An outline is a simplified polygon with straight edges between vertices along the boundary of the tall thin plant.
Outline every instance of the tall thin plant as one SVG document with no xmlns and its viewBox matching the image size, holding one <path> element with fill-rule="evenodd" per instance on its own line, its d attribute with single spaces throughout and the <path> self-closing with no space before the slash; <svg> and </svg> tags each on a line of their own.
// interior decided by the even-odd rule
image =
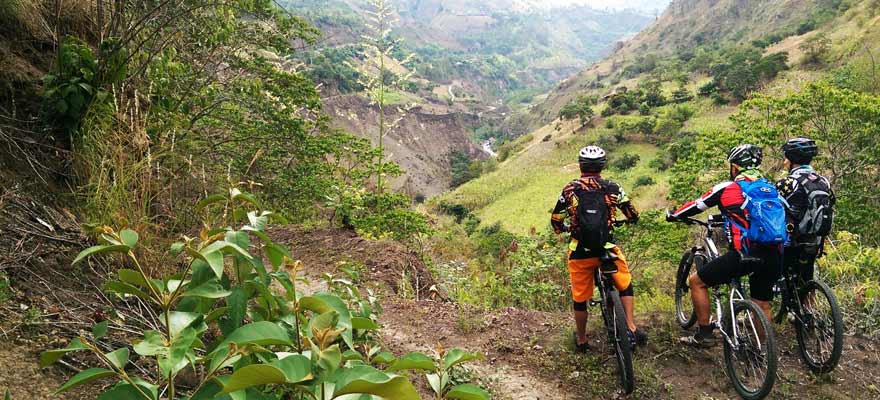
<svg viewBox="0 0 880 400">
<path fill-rule="evenodd" d="M 377 124 L 377 143 L 380 155 L 377 167 L 377 192 L 381 194 L 384 190 L 383 178 L 385 165 L 385 153 L 384 138 L 396 128 L 411 109 L 412 105 L 402 106 L 396 106 L 397 118 L 389 121 L 387 113 L 389 102 L 389 91 L 396 89 L 400 89 L 403 83 L 408 82 L 413 75 L 413 71 L 392 67 L 395 53 L 400 45 L 400 40 L 393 38 L 391 34 L 393 26 L 398 22 L 392 11 L 390 3 L 385 0 L 368 0 L 371 9 L 367 11 L 368 17 L 366 25 L 368 33 L 362 36 L 362 54 L 363 61 L 357 68 L 360 75 L 359 83 L 364 87 L 371 104 L 377 106 L 379 112 Z M 402 66 L 406 66 L 412 63 L 414 55 L 410 54 L 397 62 Z"/>
</svg>

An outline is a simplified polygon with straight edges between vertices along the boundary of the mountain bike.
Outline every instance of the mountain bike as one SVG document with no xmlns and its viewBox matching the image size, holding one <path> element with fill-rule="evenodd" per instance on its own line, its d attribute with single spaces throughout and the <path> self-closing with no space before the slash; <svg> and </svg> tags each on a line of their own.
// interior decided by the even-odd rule
<svg viewBox="0 0 880 400">
<path fill-rule="evenodd" d="M 762 399 L 770 393 L 776 380 L 777 358 L 775 337 L 772 326 L 760 307 L 744 297 L 740 279 L 735 277 L 728 285 L 729 292 L 717 287 L 711 288 L 715 316 L 711 317 L 710 322 L 721 334 L 724 347 L 725 370 L 735 389 L 742 398 L 750 400 Z M 690 300 L 688 278 L 693 271 L 697 271 L 712 260 L 720 256 L 715 241 L 721 233 L 724 223 L 723 218 L 719 215 L 712 215 L 705 221 L 692 218 L 681 218 L 675 221 L 693 225 L 701 225 L 704 229 L 701 242 L 686 252 L 682 258 L 676 275 L 675 290 L 675 302 L 677 319 L 682 328 L 689 329 L 696 321 L 696 313 Z"/>
<path fill-rule="evenodd" d="M 619 258 L 606 249 L 604 254 L 599 257 L 601 263 L 599 267 L 595 269 L 594 278 L 600 297 L 599 301 L 591 300 L 590 306 L 600 306 L 603 321 L 608 337 L 608 342 L 611 346 L 616 358 L 619 382 L 627 395 L 634 391 L 634 376 L 632 362 L 632 344 L 626 319 L 626 315 L 617 289 L 611 276 L 618 271 L 614 263 Z"/>
<path fill-rule="evenodd" d="M 778 324 L 788 318 L 794 326 L 801 358 L 813 373 L 828 373 L 836 367 L 840 359 L 843 345 L 843 320 L 836 296 L 829 286 L 819 279 L 802 282 L 796 266 L 785 266 L 782 277 L 773 290 L 782 295 L 773 320 Z"/>
</svg>

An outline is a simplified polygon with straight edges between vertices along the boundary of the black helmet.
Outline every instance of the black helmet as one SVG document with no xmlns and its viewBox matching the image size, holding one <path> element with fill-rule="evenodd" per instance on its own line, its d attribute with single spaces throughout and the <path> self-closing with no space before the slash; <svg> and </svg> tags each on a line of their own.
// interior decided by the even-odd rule
<svg viewBox="0 0 880 400">
<path fill-rule="evenodd" d="M 607 159 L 605 151 L 600 147 L 591 145 L 585 147 L 580 150 L 578 160 L 583 172 L 599 172 L 607 165 Z"/>
<path fill-rule="evenodd" d="M 732 164 L 739 166 L 740 168 L 747 169 L 757 168 L 761 164 L 763 157 L 763 152 L 761 147 L 749 144 L 742 144 L 731 149 L 728 155 L 728 161 Z"/>
<path fill-rule="evenodd" d="M 798 164 L 809 164 L 819 151 L 816 144 L 813 140 L 807 138 L 800 137 L 788 140 L 781 148 L 782 151 L 787 159 Z"/>
</svg>

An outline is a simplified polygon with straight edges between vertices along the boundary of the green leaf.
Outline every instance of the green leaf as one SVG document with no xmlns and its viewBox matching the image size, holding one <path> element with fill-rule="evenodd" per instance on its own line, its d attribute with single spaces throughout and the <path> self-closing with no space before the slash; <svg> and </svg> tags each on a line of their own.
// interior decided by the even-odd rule
<svg viewBox="0 0 880 400">
<path fill-rule="evenodd" d="M 105 282 L 103 286 L 105 290 L 121 294 L 127 294 L 136 296 L 146 300 L 148 300 L 151 298 L 149 294 L 134 286 L 127 283 L 116 281 L 109 281 Z"/>
<path fill-rule="evenodd" d="M 243 367 L 233 373 L 228 381 L 224 386 L 223 391 L 224 394 L 254 386 L 272 384 L 282 384 L 286 383 L 286 377 L 283 371 L 275 366 L 264 364 L 256 364 Z"/>
<path fill-rule="evenodd" d="M 230 196 L 232 200 L 237 200 L 247 202 L 260 208 L 260 205 L 256 198 L 252 194 L 241 192 L 238 188 L 234 188 L 230 190 Z"/>
<path fill-rule="evenodd" d="M 441 378 L 438 374 L 432 374 L 426 374 L 429 385 L 435 393 L 439 394 L 442 392 L 443 386 Z"/>
<path fill-rule="evenodd" d="M 152 356 L 162 354 L 168 350 L 162 336 L 158 331 L 152 330 L 144 331 L 144 339 L 138 342 L 133 345 L 134 351 L 138 354 L 144 356 Z"/>
<path fill-rule="evenodd" d="M 134 386 L 125 382 L 120 382 L 112 388 L 98 396 L 96 400 L 155 400 L 158 398 L 157 387 L 149 383 L 138 378 L 133 378 L 137 386 Z M 145 399 L 144 394 L 149 398 Z"/>
<path fill-rule="evenodd" d="M 414 369 L 432 372 L 438 370 L 433 359 L 424 354 L 416 352 L 411 352 L 393 362 L 385 371 L 388 372 L 393 372 L 401 370 L 405 370 Z"/>
<path fill-rule="evenodd" d="M 391 353 L 386 351 L 383 351 L 378 354 L 372 358 L 373 363 L 378 363 L 389 364 L 395 361 L 396 360 L 395 356 Z"/>
<path fill-rule="evenodd" d="M 235 343 L 239 345 L 248 344 L 255 344 L 263 346 L 272 345 L 291 345 L 293 344 L 285 329 L 269 321 L 261 321 L 242 326 L 227 336 L 227 338 L 216 347 L 211 353 L 215 353 L 220 349 L 225 349 L 231 343 Z"/>
<path fill-rule="evenodd" d="M 129 360 L 130 352 L 127 347 L 123 347 L 111 352 L 104 355 L 117 369 L 123 369 L 125 365 Z"/>
<path fill-rule="evenodd" d="M 10 392 L 8 388 L 6 388 L 5 391 L 4 400 L 11 400 L 11 397 Z"/>
<path fill-rule="evenodd" d="M 342 363 L 342 354 L 338 344 L 335 344 L 323 350 L 316 350 L 316 346 L 313 346 L 313 352 L 318 354 L 317 366 L 324 371 L 325 376 L 328 376 L 336 371 Z"/>
<path fill-rule="evenodd" d="M 192 347 L 196 340 L 197 331 L 192 327 L 187 327 L 176 335 L 167 353 L 167 357 L 160 357 L 158 361 L 161 372 L 165 376 L 175 375 L 188 365 L 190 359 L 195 357 Z"/>
<path fill-rule="evenodd" d="M 197 297 L 214 299 L 223 298 L 229 296 L 232 292 L 224 289 L 216 280 L 212 280 L 196 287 L 188 290 L 182 295 L 188 297 Z"/>
<path fill-rule="evenodd" d="M 176 242 L 171 245 L 169 250 L 170 254 L 174 257 L 178 256 L 181 252 L 183 252 L 185 244 L 181 242 Z"/>
<path fill-rule="evenodd" d="M 109 321 L 107 320 L 97 323 L 92 326 L 92 332 L 95 339 L 96 340 L 100 339 L 106 336 L 108 328 Z"/>
<path fill-rule="evenodd" d="M 363 361 L 365 360 L 363 355 L 356 351 L 350 349 L 343 352 L 342 357 L 343 361 L 350 361 L 354 360 Z"/>
<path fill-rule="evenodd" d="M 42 353 L 40 357 L 40 367 L 42 368 L 50 365 L 56 362 L 68 353 L 76 351 L 87 350 L 89 349 L 81 340 L 80 338 L 74 338 L 65 348 L 61 349 L 50 350 Z"/>
<path fill-rule="evenodd" d="M 149 286 L 143 275 L 138 271 L 130 269 L 120 269 L 118 272 L 119 279 L 123 282 L 145 289 L 149 289 Z"/>
<path fill-rule="evenodd" d="M 183 330 L 188 327 L 193 326 L 194 328 L 198 328 L 204 324 L 203 314 L 199 313 L 175 311 L 171 311 L 168 318 L 171 326 L 171 331 L 172 339 L 178 335 Z M 165 324 L 164 313 L 160 317 L 161 323 Z M 208 328 L 205 325 L 204 329 L 197 329 L 198 332 Z"/>
<path fill-rule="evenodd" d="M 378 330 L 379 328 L 378 324 L 370 318 L 360 317 L 352 317 L 351 321 L 353 329 L 360 330 Z"/>
<path fill-rule="evenodd" d="M 73 266 L 81 262 L 86 258 L 92 256 L 104 253 L 115 252 L 127 252 L 130 250 L 128 246 L 124 245 L 97 245 L 88 248 L 79 253 L 72 263 Z"/>
<path fill-rule="evenodd" d="M 447 394 L 446 398 L 450 399 L 469 400 L 490 400 L 491 398 L 490 394 L 482 388 L 472 384 L 464 384 L 453 387 Z"/>
<path fill-rule="evenodd" d="M 415 400 L 419 399 L 418 393 L 409 380 L 401 376 L 389 375 L 369 366 L 358 366 L 339 370 L 336 376 L 336 388 L 334 392 L 334 398 L 348 394 L 369 394 L 381 397 L 387 400 Z"/>
<path fill-rule="evenodd" d="M 251 211 L 247 213 L 250 226 L 255 230 L 260 232 L 264 231 L 268 223 L 268 213 L 264 212 L 258 215 L 256 211 Z"/>
<path fill-rule="evenodd" d="M 265 247 L 266 254 L 270 261 L 274 269 L 276 270 L 282 265 L 284 256 L 290 259 L 293 259 L 288 250 L 281 246 L 273 243 L 268 243 Z"/>
<path fill-rule="evenodd" d="M 137 244 L 139 237 L 138 233 L 132 230 L 128 229 L 123 229 L 119 235 L 122 241 L 122 243 L 133 249 Z"/>
<path fill-rule="evenodd" d="M 54 392 L 56 395 L 63 392 L 83 384 L 85 384 L 99 379 L 116 375 L 115 371 L 103 368 L 91 368 L 78 373 L 67 382 Z"/>
<path fill-rule="evenodd" d="M 304 356 L 298 355 L 292 355 L 282 359 L 273 361 L 269 364 L 255 364 L 246 366 L 235 371 L 231 376 L 224 386 L 223 393 L 229 393 L 255 386 L 273 384 L 298 383 L 312 378 L 310 370 L 310 360 Z"/>
<path fill-rule="evenodd" d="M 478 353 L 468 353 L 463 350 L 459 349 L 451 349 L 443 358 L 443 369 L 446 370 L 456 365 L 469 361 L 482 359 L 482 355 Z"/>
<path fill-rule="evenodd" d="M 201 210 L 211 204 L 226 200 L 225 196 L 221 194 L 213 194 L 201 200 L 196 204 L 195 209 L 197 212 Z"/>
<path fill-rule="evenodd" d="M 300 305 L 304 308 L 317 313 L 322 314 L 335 309 L 339 314 L 339 318 L 337 326 L 346 330 L 341 334 L 343 339 L 349 348 L 353 348 L 352 325 L 350 312 L 346 304 L 337 296 L 324 293 L 318 293 L 311 296 L 305 297 L 300 300 Z"/>
</svg>

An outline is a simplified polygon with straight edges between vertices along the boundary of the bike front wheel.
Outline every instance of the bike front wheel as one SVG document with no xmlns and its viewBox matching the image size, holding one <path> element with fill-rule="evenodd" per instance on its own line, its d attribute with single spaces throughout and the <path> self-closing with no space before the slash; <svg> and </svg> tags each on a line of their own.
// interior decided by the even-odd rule
<svg viewBox="0 0 880 400">
<path fill-rule="evenodd" d="M 802 312 L 800 318 L 795 323 L 800 356 L 813 373 L 829 373 L 837 366 L 841 356 L 843 345 L 843 324 L 841 312 L 835 295 L 829 286 L 821 281 L 812 280 L 806 283 L 801 293 Z"/>
<path fill-rule="evenodd" d="M 696 321 L 696 315 L 690 295 L 688 279 L 692 272 L 697 271 L 705 262 L 705 258 L 700 255 L 693 255 L 690 250 L 684 253 L 680 262 L 676 276 L 675 289 L 674 297 L 677 321 L 683 329 L 688 329 L 693 326 Z"/>
<path fill-rule="evenodd" d="M 761 309 L 754 303 L 748 300 L 735 300 L 733 308 L 733 315 L 728 315 L 725 322 L 725 328 L 729 338 L 724 339 L 724 354 L 726 371 L 736 391 L 743 399 L 752 400 L 762 399 L 768 395 L 772 389 L 776 379 L 777 359 L 775 336 L 771 324 Z"/>
<path fill-rule="evenodd" d="M 607 306 L 611 309 L 608 310 L 613 326 L 609 327 L 609 338 L 610 344 L 614 347 L 617 363 L 619 381 L 625 393 L 628 394 L 632 393 L 634 389 L 634 376 L 632 362 L 632 344 L 628 332 L 629 328 L 626 322 L 626 315 L 619 294 L 615 291 L 610 291 Z"/>
</svg>

